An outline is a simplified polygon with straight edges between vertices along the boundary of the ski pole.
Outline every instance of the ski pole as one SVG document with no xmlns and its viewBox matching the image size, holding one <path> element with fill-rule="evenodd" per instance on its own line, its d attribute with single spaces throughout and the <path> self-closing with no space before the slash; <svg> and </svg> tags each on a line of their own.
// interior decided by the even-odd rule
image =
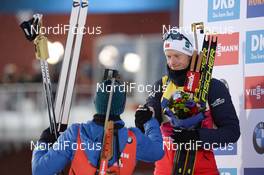
<svg viewBox="0 0 264 175">
<path fill-rule="evenodd" d="M 114 152 L 113 151 L 114 123 L 113 121 L 109 121 L 109 119 L 111 108 L 112 100 L 114 89 L 114 85 L 118 74 L 117 70 L 113 70 L 107 69 L 106 68 L 104 76 L 104 80 L 111 80 L 111 87 L 108 99 L 107 108 L 104 126 L 103 143 L 101 154 L 99 161 L 98 168 L 96 172 L 96 175 L 103 175 L 107 174 L 108 166 L 108 162 L 112 157 Z"/>
<path fill-rule="evenodd" d="M 40 60 L 41 72 L 42 74 L 43 84 L 46 100 L 48 111 L 50 126 L 50 133 L 54 133 L 56 140 L 57 138 L 57 134 L 56 129 L 57 131 L 56 124 L 56 120 L 55 116 L 54 111 L 52 96 L 51 83 L 49 74 L 47 61 L 46 61 L 49 57 L 47 41 L 47 39 L 43 34 L 35 32 L 37 30 L 33 30 L 33 28 L 38 30 L 39 32 L 42 25 L 42 15 L 40 14 L 35 14 L 31 20 L 23 22 L 20 26 L 23 30 L 27 39 L 30 41 L 34 40 L 35 50 L 36 59 Z"/>
</svg>

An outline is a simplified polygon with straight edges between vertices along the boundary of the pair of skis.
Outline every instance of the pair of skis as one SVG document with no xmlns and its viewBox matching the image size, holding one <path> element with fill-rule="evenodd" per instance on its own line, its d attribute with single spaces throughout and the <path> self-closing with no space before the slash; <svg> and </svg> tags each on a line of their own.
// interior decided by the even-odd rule
<svg viewBox="0 0 264 175">
<path fill-rule="evenodd" d="M 42 15 L 34 15 L 32 19 L 24 22 L 20 25 L 23 30 L 25 34 L 27 39 L 34 42 L 36 51 L 36 58 L 40 59 L 43 82 L 44 89 L 48 108 L 51 133 L 54 133 L 56 137 L 58 132 L 63 132 L 67 127 L 68 123 L 73 91 L 79 59 L 83 35 L 84 26 L 85 26 L 88 9 L 88 0 L 73 0 L 72 9 L 70 19 L 70 26 L 68 34 L 65 52 L 61 71 L 57 90 L 55 102 L 52 97 L 51 83 L 48 69 L 48 65 L 47 60 L 49 57 L 48 53 L 47 38 L 40 33 L 36 33 L 34 29 L 41 29 L 42 19 Z"/>
<path fill-rule="evenodd" d="M 198 46 L 196 30 L 196 25 L 200 26 L 204 24 L 200 23 L 194 23 L 194 28 L 195 26 L 194 33 L 195 37 L 196 49 L 193 54 L 190 69 L 187 74 L 187 80 L 184 86 L 184 91 L 192 94 L 192 97 L 195 98 L 206 106 L 207 98 L 208 100 L 208 95 L 209 87 L 212 76 L 212 72 L 214 64 L 217 42 L 217 35 L 209 35 L 205 34 L 203 43 L 202 50 L 199 55 L 197 54 Z M 178 149 L 175 153 L 173 165 L 172 175 L 193 175 L 194 173 L 195 162 L 196 158 L 197 150 L 192 150 Z M 199 29 L 203 30 L 203 27 Z"/>
<path fill-rule="evenodd" d="M 86 21 L 87 14 L 88 10 L 88 0 L 73 0 L 72 9 L 70 19 L 70 26 L 68 34 L 63 62 L 58 85 L 57 90 L 55 102 L 55 115 L 58 120 L 58 132 L 62 132 L 66 130 L 68 124 L 71 105 L 73 92 L 76 76 L 80 53 L 83 35 L 83 31 Z"/>
</svg>

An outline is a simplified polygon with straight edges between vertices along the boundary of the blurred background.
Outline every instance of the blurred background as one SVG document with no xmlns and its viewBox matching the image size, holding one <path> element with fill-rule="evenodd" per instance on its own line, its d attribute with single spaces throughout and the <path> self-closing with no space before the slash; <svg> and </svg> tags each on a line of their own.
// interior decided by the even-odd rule
<svg viewBox="0 0 264 175">
<path fill-rule="evenodd" d="M 90 0 L 86 26 L 88 32 L 83 39 L 70 117 L 70 123 L 77 122 L 85 122 L 91 119 L 94 113 L 93 99 L 96 82 L 101 79 L 104 69 L 109 67 L 118 69 L 125 81 L 138 83 L 144 85 L 153 83 L 165 73 L 165 58 L 163 54 L 161 37 L 164 27 L 179 25 L 179 0 L 104 0 L 96 1 Z M 34 13 L 43 13 L 44 26 L 54 28 L 69 24 L 72 0 L 1 0 L 0 13 L 0 107 L 0 164 L 1 174 L 6 175 L 18 174 L 23 175 L 31 174 L 31 162 L 30 140 L 37 140 L 43 129 L 48 127 L 48 117 L 45 99 L 43 91 L 39 61 L 35 59 L 34 44 L 26 40 L 23 32 L 19 26 L 22 21 L 30 19 Z M 47 34 L 50 54 L 49 65 L 53 87 L 55 94 L 60 72 L 68 33 L 58 33 L 54 31 Z M 134 113 L 138 104 L 144 103 L 147 94 L 139 94 L 136 90 L 128 95 L 126 110 L 122 117 L 128 126 L 134 126 Z M 152 174 L 153 164 L 147 164 L 139 163 L 135 174 Z"/>
</svg>

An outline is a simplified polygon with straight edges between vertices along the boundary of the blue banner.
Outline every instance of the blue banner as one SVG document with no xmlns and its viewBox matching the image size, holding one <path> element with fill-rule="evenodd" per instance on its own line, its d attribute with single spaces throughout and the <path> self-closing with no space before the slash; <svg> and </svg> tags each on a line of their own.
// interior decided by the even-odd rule
<svg viewBox="0 0 264 175">
<path fill-rule="evenodd" d="M 214 154 L 217 155 L 237 155 L 237 143 L 233 143 L 235 144 L 230 144 L 226 146 L 222 146 L 214 150 Z"/>
<path fill-rule="evenodd" d="M 208 22 L 220 21 L 227 20 L 239 19 L 240 17 L 240 0 L 208 0 Z"/>
<path fill-rule="evenodd" d="M 264 173 L 264 168 L 245 168 L 244 171 L 244 175 L 263 175 Z"/>
<path fill-rule="evenodd" d="M 160 11 L 176 10 L 178 7 L 178 0 L 165 0 L 167 1 L 161 0 L 89 0 L 89 13 L 122 13 L 137 12 Z M 2 0 L 0 7 L 0 12 L 10 13 L 25 10 L 30 10 L 34 12 L 45 13 L 67 13 L 71 11 L 72 4 L 72 0 Z"/>
<path fill-rule="evenodd" d="M 247 18 L 262 17 L 264 16 L 264 1 L 248 0 L 247 3 Z"/>
<path fill-rule="evenodd" d="M 219 168 L 219 171 L 220 175 L 237 175 L 237 169 L 235 168 Z"/>
<path fill-rule="evenodd" d="M 246 64 L 253 63 L 263 63 L 264 61 L 264 30 L 260 30 L 256 31 L 250 31 L 246 32 Z"/>
</svg>

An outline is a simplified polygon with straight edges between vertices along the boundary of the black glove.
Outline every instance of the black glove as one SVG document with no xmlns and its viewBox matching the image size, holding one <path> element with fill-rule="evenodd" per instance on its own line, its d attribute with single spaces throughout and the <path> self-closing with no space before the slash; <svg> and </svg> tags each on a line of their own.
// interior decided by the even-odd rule
<svg viewBox="0 0 264 175">
<path fill-rule="evenodd" d="M 185 144 L 190 142 L 190 141 L 194 142 L 200 140 L 199 135 L 199 134 L 198 130 L 194 130 L 178 129 L 174 128 L 173 130 L 173 134 L 171 135 L 171 139 L 172 138 L 174 143 L 185 143 Z"/>
<path fill-rule="evenodd" d="M 52 144 L 56 142 L 57 139 L 56 138 L 54 133 L 50 133 L 50 127 L 49 127 L 43 131 L 40 137 L 39 142 L 52 143 Z M 59 136 L 58 132 L 57 135 L 58 136 Z"/>
<path fill-rule="evenodd" d="M 152 115 L 153 113 L 147 105 L 142 106 L 141 104 L 137 109 L 135 115 L 135 123 L 136 127 L 140 129 L 143 133 L 145 132 L 144 129 L 144 124 L 152 118 Z"/>
</svg>

